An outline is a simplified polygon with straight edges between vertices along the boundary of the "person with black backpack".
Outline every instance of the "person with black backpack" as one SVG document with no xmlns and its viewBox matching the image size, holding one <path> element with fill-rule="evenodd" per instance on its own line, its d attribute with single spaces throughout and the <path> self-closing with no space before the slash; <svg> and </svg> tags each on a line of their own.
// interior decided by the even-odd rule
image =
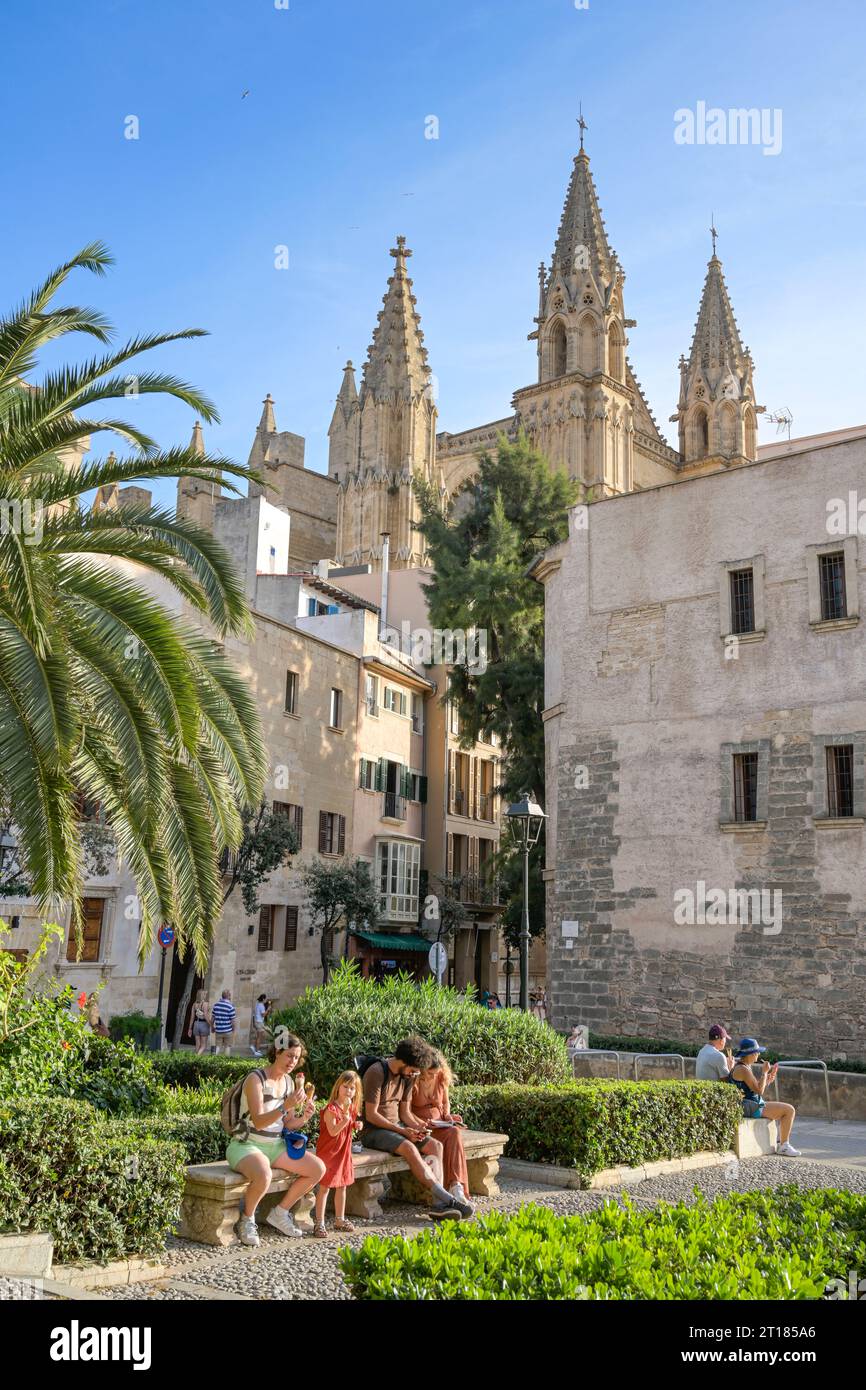
<svg viewBox="0 0 866 1390">
<path fill-rule="evenodd" d="M 411 1096 L 413 1087 L 420 1073 L 436 1066 L 437 1054 L 421 1037 L 412 1036 L 398 1043 L 393 1056 L 383 1059 L 366 1056 L 356 1058 L 356 1068 L 362 1077 L 364 1100 L 364 1127 L 359 1138 L 364 1147 L 399 1155 L 408 1165 L 412 1173 L 432 1194 L 434 1201 L 430 1214 L 437 1219 L 465 1219 L 474 1215 L 474 1207 L 464 1198 L 455 1198 L 431 1173 L 422 1156 L 438 1160 L 438 1170 L 441 1175 L 442 1144 L 431 1137 L 429 1129 L 414 1118 L 411 1112 Z"/>
<path fill-rule="evenodd" d="M 287 1237 L 302 1236 L 291 1215 L 291 1209 L 325 1174 L 325 1163 L 307 1150 L 303 1135 L 285 1132 L 298 1130 L 308 1123 L 315 1111 L 312 1085 L 305 1091 L 302 1076 L 294 1084 L 291 1077 L 304 1055 L 303 1043 L 296 1036 L 283 1033 L 269 1050 L 267 1067 L 253 1069 L 247 1077 L 226 1092 L 222 1101 L 221 1123 L 230 1136 L 226 1157 L 230 1167 L 249 1179 L 237 1228 L 240 1242 L 254 1247 L 260 1243 L 254 1213 L 272 1182 L 272 1169 L 287 1170 L 295 1180 L 264 1220 Z"/>
</svg>

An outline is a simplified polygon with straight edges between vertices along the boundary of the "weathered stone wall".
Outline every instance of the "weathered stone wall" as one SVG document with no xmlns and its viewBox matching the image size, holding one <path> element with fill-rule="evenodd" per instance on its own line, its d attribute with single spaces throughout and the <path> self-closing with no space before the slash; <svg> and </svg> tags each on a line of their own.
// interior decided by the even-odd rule
<svg viewBox="0 0 866 1390">
<path fill-rule="evenodd" d="M 697 1039 L 714 1020 L 798 1056 L 866 1057 L 866 870 L 863 819 L 856 815 L 846 824 L 821 822 L 823 741 L 842 735 L 855 746 L 855 810 L 863 788 L 862 734 L 866 727 L 866 648 L 859 622 L 821 629 L 810 626 L 806 548 L 827 541 L 827 502 L 857 490 L 866 498 L 866 447 L 862 439 L 599 503 L 590 509 L 589 531 L 577 530 L 546 559 L 547 625 L 548 954 L 554 1027 L 586 1022 L 599 1032 Z M 719 623 L 721 567 L 742 556 L 765 558 L 765 633 L 726 659 Z M 722 891 L 757 889 L 780 895 L 781 922 L 771 912 L 758 921 L 680 924 L 675 914 L 681 891 L 701 884 Z M 726 785 L 724 743 L 764 750 L 757 791 L 763 820 L 746 828 L 723 825 L 730 787 Z M 864 587 L 863 540 L 855 537 L 860 605 Z M 568 947 L 562 921 L 579 921 L 578 937 Z"/>
</svg>

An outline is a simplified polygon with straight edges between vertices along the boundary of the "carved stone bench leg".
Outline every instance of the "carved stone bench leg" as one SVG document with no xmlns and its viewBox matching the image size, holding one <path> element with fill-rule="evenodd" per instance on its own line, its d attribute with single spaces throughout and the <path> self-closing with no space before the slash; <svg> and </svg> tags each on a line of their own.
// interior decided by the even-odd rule
<svg viewBox="0 0 866 1390">
<path fill-rule="evenodd" d="M 414 1204 L 430 1204 L 432 1200 L 430 1189 L 426 1188 L 413 1174 L 407 1171 L 401 1171 L 391 1174 L 391 1200 L 406 1202 Z"/>
<path fill-rule="evenodd" d="M 381 1218 L 383 1214 L 381 1203 L 389 1188 L 389 1179 L 383 1175 L 357 1179 L 347 1190 L 346 1207 L 347 1214 L 361 1217 L 370 1220 Z"/>
<path fill-rule="evenodd" d="M 212 1199 L 196 1196 L 185 1196 L 182 1203 L 181 1216 L 177 1234 L 186 1239 L 217 1246 L 227 1246 L 233 1244 L 236 1238 L 234 1229 L 239 1214 L 237 1204 L 228 1205 L 221 1199 Z"/>
<path fill-rule="evenodd" d="M 500 1191 L 497 1180 L 499 1168 L 499 1157 L 475 1157 L 467 1156 L 467 1163 L 470 1193 L 486 1197 L 493 1197 L 499 1195 Z"/>
<path fill-rule="evenodd" d="M 315 1203 L 314 1189 L 300 1197 L 291 1210 L 296 1226 L 305 1231 L 312 1231 L 313 1225 L 312 1214 Z M 285 1194 L 278 1192 L 273 1192 L 265 1195 L 261 1200 L 257 1209 L 256 1216 L 257 1223 L 261 1224 L 269 1213 L 279 1204 Z"/>
</svg>

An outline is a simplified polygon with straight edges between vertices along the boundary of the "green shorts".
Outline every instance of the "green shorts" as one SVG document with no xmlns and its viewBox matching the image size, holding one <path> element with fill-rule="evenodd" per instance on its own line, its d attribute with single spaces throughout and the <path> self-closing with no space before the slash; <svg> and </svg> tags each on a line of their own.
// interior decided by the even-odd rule
<svg viewBox="0 0 866 1390">
<path fill-rule="evenodd" d="M 261 1152 L 268 1160 L 272 1167 L 275 1160 L 286 1153 L 286 1145 L 282 1137 L 278 1136 L 274 1138 L 265 1138 L 251 1137 L 245 1141 L 231 1139 L 227 1147 L 226 1158 L 230 1168 L 237 1170 L 239 1162 L 253 1153 Z"/>
</svg>

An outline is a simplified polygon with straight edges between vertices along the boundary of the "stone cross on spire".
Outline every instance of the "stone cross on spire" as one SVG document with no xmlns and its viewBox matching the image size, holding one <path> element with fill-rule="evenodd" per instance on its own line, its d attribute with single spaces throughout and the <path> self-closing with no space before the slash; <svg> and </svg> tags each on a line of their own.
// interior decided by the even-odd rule
<svg viewBox="0 0 866 1390">
<path fill-rule="evenodd" d="M 389 254 L 397 260 L 397 270 L 405 269 L 405 260 L 412 256 L 412 250 L 406 248 L 406 240 L 405 236 L 398 236 L 396 239 L 396 247 L 391 249 Z"/>
<path fill-rule="evenodd" d="M 582 104 L 579 105 L 579 117 L 576 119 L 580 129 L 580 149 L 582 153 L 584 149 L 584 137 L 585 131 L 589 128 L 582 115 Z"/>
<path fill-rule="evenodd" d="M 716 243 L 718 235 L 717 229 L 715 228 L 714 221 L 714 215 L 711 214 L 711 224 L 710 231 L 712 240 L 713 252 L 713 256 L 716 257 Z"/>
</svg>

